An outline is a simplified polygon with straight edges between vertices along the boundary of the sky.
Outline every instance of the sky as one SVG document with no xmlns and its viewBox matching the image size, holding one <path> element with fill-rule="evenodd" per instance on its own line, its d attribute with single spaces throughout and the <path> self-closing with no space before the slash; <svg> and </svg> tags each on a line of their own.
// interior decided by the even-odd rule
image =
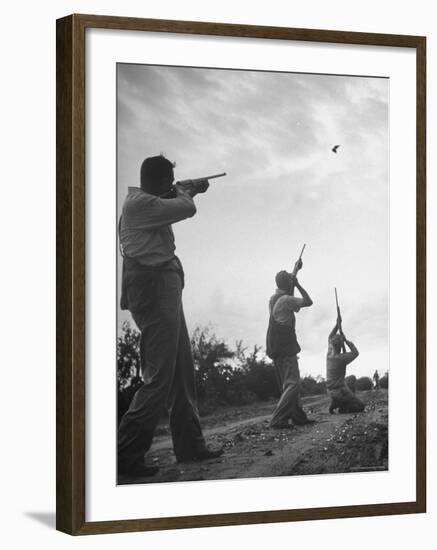
<svg viewBox="0 0 437 550">
<path fill-rule="evenodd" d="M 139 170 L 144 158 L 161 153 L 176 163 L 175 180 L 180 180 L 224 172 L 228 176 L 212 181 L 208 192 L 195 198 L 198 214 L 173 226 L 178 254 L 185 269 L 184 309 L 189 330 L 210 325 L 218 337 L 232 345 L 241 339 L 250 352 L 254 345 L 265 347 L 265 335 L 268 322 L 268 300 L 275 290 L 274 274 L 283 269 L 291 271 L 302 246 L 306 244 L 299 280 L 315 303 L 297 314 L 296 327 L 300 348 L 300 374 L 325 375 L 327 338 L 336 318 L 334 287 L 338 290 L 345 335 L 357 345 L 361 355 L 349 368 L 350 375 L 371 376 L 377 368 L 381 374 L 389 369 L 388 327 L 389 269 L 388 79 L 236 70 L 117 64 L 118 212 L 130 186 L 139 186 Z M 130 316 L 128 312 L 118 312 L 119 325 Z M 330 149 L 340 143 L 337 155 Z"/>
</svg>

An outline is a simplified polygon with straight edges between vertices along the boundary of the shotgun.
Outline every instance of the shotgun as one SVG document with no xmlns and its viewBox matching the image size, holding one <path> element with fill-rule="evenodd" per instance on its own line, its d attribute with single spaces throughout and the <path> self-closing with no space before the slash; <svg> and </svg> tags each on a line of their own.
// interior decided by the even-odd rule
<svg viewBox="0 0 437 550">
<path fill-rule="evenodd" d="M 339 306 L 338 301 L 337 289 L 335 287 L 335 296 L 336 302 L 337 314 L 338 318 L 341 318 L 340 310 Z M 344 337 L 342 329 L 341 321 L 338 327 L 340 334 Z M 345 353 L 346 351 L 345 345 L 343 341 L 342 348 L 342 352 Z"/>
<path fill-rule="evenodd" d="M 302 257 L 306 244 L 304 243 L 298 259 L 296 263 L 292 272 L 292 274 L 295 278 L 296 277 L 299 270 L 299 263 Z M 292 295 L 294 295 L 294 284 L 293 286 L 291 294 Z"/>
</svg>

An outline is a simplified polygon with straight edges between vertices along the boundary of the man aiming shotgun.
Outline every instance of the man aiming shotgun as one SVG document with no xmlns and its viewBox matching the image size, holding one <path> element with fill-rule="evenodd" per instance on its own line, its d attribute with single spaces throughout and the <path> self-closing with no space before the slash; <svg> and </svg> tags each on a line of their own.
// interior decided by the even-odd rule
<svg viewBox="0 0 437 550">
<path fill-rule="evenodd" d="M 346 366 L 357 358 L 359 354 L 358 350 L 353 343 L 346 338 L 342 329 L 342 319 L 338 302 L 337 290 L 335 288 L 335 293 L 337 312 L 337 321 L 328 338 L 327 367 L 327 387 L 331 400 L 329 411 L 332 415 L 336 409 L 340 413 L 362 412 L 365 407 L 364 403 L 355 395 L 347 385 L 345 381 L 346 371 Z M 346 352 L 346 344 L 350 351 Z"/>
<path fill-rule="evenodd" d="M 300 425 L 313 423 L 302 409 L 300 397 L 300 375 L 297 355 L 301 349 L 297 341 L 295 326 L 295 313 L 299 312 L 301 308 L 310 307 L 313 303 L 307 292 L 300 284 L 297 278 L 297 273 L 303 267 L 302 256 L 305 244 L 291 274 L 283 270 L 277 273 L 275 279 L 277 287 L 274 295 L 269 300 L 269 311 L 270 315 L 267 336 L 267 355 L 273 360 L 282 393 L 274 412 L 270 423 L 270 427 L 281 429 L 291 427 L 289 421 Z M 301 297 L 293 296 L 295 287 L 300 292 Z"/>
<path fill-rule="evenodd" d="M 168 409 L 174 452 L 178 461 L 201 460 L 218 457 L 224 451 L 208 449 L 202 433 L 197 406 L 194 364 L 182 304 L 182 291 L 184 284 L 184 275 L 181 263 L 175 254 L 175 245 L 172 224 L 194 216 L 197 210 L 192 198 L 199 193 L 205 193 L 210 185 L 206 178 L 191 181 L 189 185 L 178 184 L 172 187 L 174 179 L 173 164 L 162 155 L 146 158 L 142 163 L 140 177 L 141 187 L 130 187 L 123 206 L 119 227 L 120 247 L 123 257 L 121 308 L 128 309 L 141 332 L 140 347 L 140 360 L 144 383 L 135 394 L 128 410 L 121 419 L 118 432 L 118 474 L 143 477 L 156 474 L 159 468 L 154 465 L 146 466 L 144 456 L 151 445 L 157 423 L 164 407 Z"/>
</svg>

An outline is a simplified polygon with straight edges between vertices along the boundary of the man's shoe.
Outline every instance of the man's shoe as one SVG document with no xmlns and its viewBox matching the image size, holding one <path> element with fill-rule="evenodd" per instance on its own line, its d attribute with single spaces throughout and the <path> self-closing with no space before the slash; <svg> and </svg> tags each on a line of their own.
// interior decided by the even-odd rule
<svg viewBox="0 0 437 550">
<path fill-rule="evenodd" d="M 338 405 L 337 399 L 333 398 L 331 401 L 330 407 L 329 408 L 329 412 L 330 414 L 334 414 L 335 410 L 339 408 L 339 403 Z"/>
<path fill-rule="evenodd" d="M 224 454 L 224 449 L 222 448 L 215 450 L 211 450 L 207 448 L 198 451 L 194 455 L 189 455 L 177 458 L 177 462 L 199 461 L 217 458 Z"/>
</svg>

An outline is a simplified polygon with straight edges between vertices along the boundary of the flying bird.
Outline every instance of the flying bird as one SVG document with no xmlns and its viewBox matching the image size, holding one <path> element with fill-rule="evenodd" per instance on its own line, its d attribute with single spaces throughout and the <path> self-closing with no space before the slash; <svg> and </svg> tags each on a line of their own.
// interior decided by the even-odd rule
<svg viewBox="0 0 437 550">
<path fill-rule="evenodd" d="M 332 152 L 337 153 L 337 151 L 340 146 L 341 145 L 336 145 L 332 148 Z"/>
</svg>

